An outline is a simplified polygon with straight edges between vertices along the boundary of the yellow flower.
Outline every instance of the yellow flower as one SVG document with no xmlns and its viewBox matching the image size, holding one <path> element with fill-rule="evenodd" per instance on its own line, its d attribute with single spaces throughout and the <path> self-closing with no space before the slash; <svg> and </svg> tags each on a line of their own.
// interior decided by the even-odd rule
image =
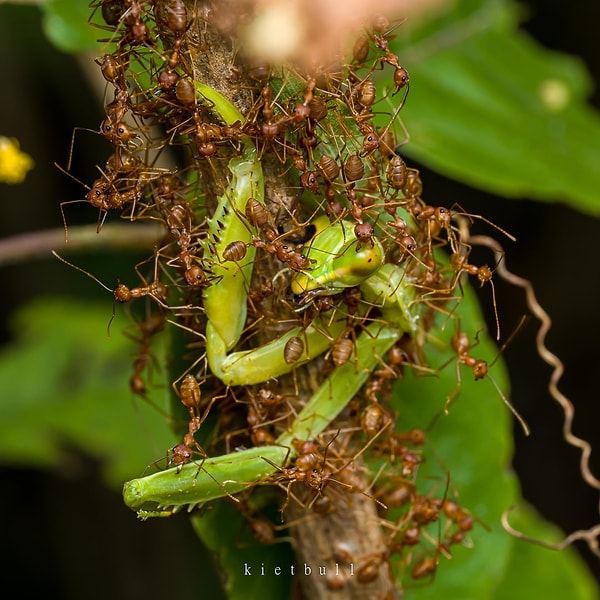
<svg viewBox="0 0 600 600">
<path fill-rule="evenodd" d="M 28 171 L 33 168 L 34 162 L 29 155 L 20 151 L 18 142 L 15 138 L 10 138 L 0 136 L 0 182 L 11 184 L 17 184 L 23 181 Z"/>
</svg>

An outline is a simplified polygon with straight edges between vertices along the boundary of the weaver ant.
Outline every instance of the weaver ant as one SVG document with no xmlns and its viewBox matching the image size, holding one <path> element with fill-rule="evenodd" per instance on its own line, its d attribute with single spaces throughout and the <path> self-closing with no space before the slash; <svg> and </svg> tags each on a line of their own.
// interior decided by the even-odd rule
<svg viewBox="0 0 600 600">
<path fill-rule="evenodd" d="M 490 381 L 504 403 L 514 415 L 524 431 L 525 435 L 529 435 L 530 429 L 524 420 L 489 373 L 489 369 L 496 361 L 515 333 L 505 342 L 494 360 L 489 364 L 484 360 L 478 359 L 471 355 L 471 351 L 478 343 L 478 335 L 475 336 L 475 344 L 470 344 L 468 336 L 458 328 L 451 339 L 451 347 L 456 352 L 457 358 L 456 368 L 457 384 L 453 391 L 447 396 L 444 411 L 447 413 L 450 404 L 459 392 L 462 383 L 460 367 L 464 365 L 472 370 L 475 380 L 486 378 Z M 444 368 L 452 359 L 440 367 Z"/>
<path fill-rule="evenodd" d="M 292 486 L 296 483 L 303 483 L 310 489 L 316 492 L 306 507 L 312 508 L 319 498 L 323 496 L 324 490 L 328 483 L 333 482 L 350 492 L 358 492 L 372 499 L 385 508 L 383 504 L 364 490 L 362 477 L 358 483 L 352 472 L 348 467 L 359 455 L 354 456 L 340 468 L 335 470 L 328 466 L 327 455 L 332 444 L 338 436 L 339 430 L 326 445 L 322 455 L 318 444 L 314 441 L 298 442 L 297 447 L 299 452 L 292 467 L 281 467 L 263 457 L 267 462 L 276 468 L 277 472 L 265 479 L 262 483 L 273 483 L 282 487 L 286 490 L 286 499 L 280 510 L 282 521 L 285 510 L 292 498 L 301 505 L 304 505 L 300 497 L 292 491 Z M 332 476 L 337 475 L 339 479 Z"/>
<path fill-rule="evenodd" d="M 152 338 L 163 330 L 165 319 L 163 312 L 149 312 L 145 318 L 135 323 L 135 325 L 140 334 L 140 337 L 126 333 L 131 339 L 139 344 L 139 349 L 134 359 L 133 366 L 133 371 L 129 382 L 131 391 L 137 395 L 147 399 L 147 389 L 143 374 L 147 370 L 154 359 L 151 352 Z"/>
</svg>

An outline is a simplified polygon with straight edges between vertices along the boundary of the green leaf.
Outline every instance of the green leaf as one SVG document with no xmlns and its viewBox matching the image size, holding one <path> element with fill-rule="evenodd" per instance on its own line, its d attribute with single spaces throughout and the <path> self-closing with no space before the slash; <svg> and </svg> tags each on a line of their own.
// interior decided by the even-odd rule
<svg viewBox="0 0 600 600">
<path fill-rule="evenodd" d="M 22 308 L 10 319 L 17 339 L 0 353 L 0 382 L 3 392 L 0 404 L 0 461 L 5 464 L 38 468 L 61 467 L 69 448 L 74 448 L 102 461 L 104 477 L 113 488 L 120 489 L 124 480 L 130 479 L 132 473 L 142 473 L 153 456 L 160 460 L 173 443 L 163 416 L 153 407 L 139 401 L 133 402 L 128 382 L 136 346 L 119 333 L 113 322 L 111 338 L 105 336 L 111 309 L 104 304 L 99 305 L 44 298 Z"/>
<path fill-rule="evenodd" d="M 426 461 L 419 470 L 419 484 L 427 489 L 427 479 L 431 478 L 430 488 L 437 486 L 438 495 L 444 488 L 448 476 L 450 488 L 458 493 L 457 501 L 485 525 L 477 524 L 471 536 L 474 548 L 453 547 L 451 561 L 441 556 L 433 585 L 417 584 L 407 576 L 403 583 L 411 598 L 478 599 L 489 597 L 497 582 L 501 580 L 510 557 L 511 539 L 500 526 L 500 514 L 518 498 L 518 481 L 509 467 L 512 452 L 512 437 L 511 416 L 491 382 L 486 380 L 475 381 L 471 372 L 463 366 L 459 372 L 461 379 L 459 396 L 448 406 L 448 415 L 444 414 L 446 399 L 458 385 L 455 360 L 439 372 L 439 377 L 417 376 L 407 371 L 405 379 L 396 383 L 394 408 L 399 412 L 398 427 L 404 430 L 414 427 L 427 428 Z M 471 288 L 465 288 L 465 297 L 459 308 L 461 328 L 472 339 L 483 327 L 483 320 Z M 481 343 L 473 349 L 472 354 L 491 363 L 497 353 L 495 346 L 486 336 L 480 333 Z M 440 367 L 452 357 L 452 352 L 440 352 L 434 346 L 426 356 L 432 367 Z M 499 360 L 491 369 L 490 374 L 502 389 L 508 388 L 505 369 Z M 443 330 L 437 329 L 432 333 L 448 340 L 455 330 L 450 322 Z M 430 532 L 434 537 L 438 533 L 434 528 Z"/>
<path fill-rule="evenodd" d="M 514 539 L 512 546 L 512 550 L 506 574 L 493 596 L 495 600 L 528 600 L 540 596 L 540 581 L 548 591 L 542 595 L 547 598 L 567 598 L 579 600 L 593 600 L 599 597 L 597 584 L 579 555 L 570 547 L 562 551 L 551 550 L 525 541 Z M 551 543 L 560 541 L 564 536 L 558 529 L 541 519 L 531 506 L 521 504 L 518 510 L 508 516 L 512 526 L 526 531 L 528 535 Z"/>
<path fill-rule="evenodd" d="M 467 2 L 463 0 L 452 12 L 418 26 L 404 36 L 404 25 L 399 31 L 394 51 L 398 53 L 401 63 L 409 69 L 411 81 L 410 93 L 401 114 L 411 139 L 400 151 L 440 173 L 484 190 L 509 197 L 528 197 L 540 200 L 565 202 L 589 214 L 600 215 L 600 173 L 597 168 L 600 161 L 600 115 L 586 104 L 586 99 L 592 88 L 592 80 L 579 59 L 545 49 L 517 28 L 516 20 L 506 8 L 494 1 Z"/>
<path fill-rule="evenodd" d="M 97 27 L 90 23 L 91 12 L 87 2 L 79 0 L 47 0 L 41 4 L 44 15 L 43 26 L 48 39 L 60 49 L 70 53 L 87 51 L 97 49 L 101 30 Z"/>
<path fill-rule="evenodd" d="M 457 501 L 480 520 L 470 536 L 474 547 L 452 546 L 452 561 L 441 555 L 433 584 L 422 586 L 405 576 L 403 584 L 411 599 L 442 598 L 449 600 L 527 597 L 521 590 L 528 590 L 529 597 L 592 599 L 598 591 L 590 575 L 571 549 L 564 552 L 551 553 L 543 548 L 514 539 L 501 526 L 501 515 L 510 505 L 521 503 L 518 481 L 510 466 L 513 451 L 511 414 L 488 377 L 476 382 L 466 366 L 457 371 L 455 359 L 438 373 L 439 378 L 418 376 L 407 372 L 404 380 L 397 383 L 394 407 L 399 413 L 398 427 L 404 430 L 428 425 L 426 453 L 429 459 L 420 467 L 419 478 L 421 484 L 431 477 L 431 488 L 442 489 L 448 476 L 450 490 L 458 492 Z M 472 340 L 477 333 L 480 341 L 469 353 L 492 364 L 497 355 L 495 344 L 483 333 L 484 322 L 471 288 L 465 286 L 465 297 L 458 310 L 461 330 L 467 333 Z M 519 525 L 542 539 L 550 539 L 553 530 L 533 511 L 522 513 Z M 490 369 L 490 375 L 508 396 L 508 378 L 503 363 L 498 359 Z M 449 352 L 439 352 L 430 347 L 428 359 L 433 367 L 443 366 L 453 355 Z M 443 413 L 446 399 L 457 386 L 457 373 L 461 374 L 460 393 L 448 407 L 448 414 Z M 447 340 L 455 332 L 450 322 L 443 331 L 438 329 L 433 334 Z M 555 596 L 560 587 L 574 591 Z M 552 576 L 546 577 L 545 572 L 552 568 Z M 554 567 L 545 566 L 550 557 Z"/>
</svg>

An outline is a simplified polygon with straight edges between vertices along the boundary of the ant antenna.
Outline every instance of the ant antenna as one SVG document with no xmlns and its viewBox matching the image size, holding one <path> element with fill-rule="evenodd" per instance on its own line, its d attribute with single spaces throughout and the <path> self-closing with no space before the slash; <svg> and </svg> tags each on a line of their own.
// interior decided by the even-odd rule
<svg viewBox="0 0 600 600">
<path fill-rule="evenodd" d="M 92 279 L 96 282 L 106 290 L 110 292 L 114 297 L 114 290 L 107 286 L 96 277 L 92 274 L 68 261 L 59 255 L 56 251 L 52 250 L 52 254 L 58 259 L 62 262 L 76 270 L 86 275 Z M 116 298 L 113 302 L 112 314 L 107 327 L 107 337 L 110 337 L 110 327 L 114 319 L 116 314 L 115 309 Z"/>
</svg>

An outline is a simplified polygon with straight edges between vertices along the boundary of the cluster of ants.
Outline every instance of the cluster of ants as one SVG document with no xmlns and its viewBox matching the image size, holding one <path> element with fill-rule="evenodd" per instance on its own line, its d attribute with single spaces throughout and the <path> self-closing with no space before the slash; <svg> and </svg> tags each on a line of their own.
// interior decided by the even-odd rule
<svg viewBox="0 0 600 600">
<path fill-rule="evenodd" d="M 196 55 L 208 30 L 215 30 L 227 42 L 232 18 L 219 20 L 225 9 L 216 2 L 172 0 L 95 0 L 91 6 L 110 34 L 105 47 L 112 50 L 96 60 L 110 94 L 98 132 L 111 144 L 112 152 L 87 192 L 86 201 L 99 211 L 98 230 L 112 211 L 131 221 L 150 220 L 162 224 L 164 235 L 145 264 L 153 265 L 149 277 L 137 266 L 140 282 L 131 287 L 119 281 L 113 292 L 115 301 L 129 305 L 144 297 L 144 314 L 132 310 L 139 347 L 130 383 L 133 393 L 147 398 L 153 368 L 153 338 L 169 323 L 188 345 L 184 372 L 174 377 L 173 389 L 184 416 L 174 420 L 184 424 L 182 441 L 168 452 L 167 467 L 197 462 L 200 469 L 208 454 L 273 443 L 290 426 L 302 405 L 301 368 L 293 369 L 305 347 L 302 334 L 289 339 L 283 354 L 292 376 L 260 385 L 226 387 L 209 371 L 202 349 L 206 342 L 202 291 L 219 283 L 216 265 L 237 268 L 247 260 L 250 245 L 256 250 L 253 279 L 247 282 L 247 323 L 237 348 L 253 348 L 299 325 L 305 330 L 318 317 L 324 322 L 345 319 L 345 327 L 322 358 L 317 359 L 322 377 L 356 358 L 356 337 L 368 323 L 382 319 L 377 307 L 365 302 L 357 285 L 334 293 L 294 296 L 289 287 L 294 273 L 312 270 L 306 251 L 317 217 L 327 216 L 332 225 L 341 220 L 352 222 L 357 247 L 382 243 L 386 262 L 402 267 L 421 307 L 420 335 L 403 337 L 385 356 L 330 431 L 313 440 L 297 442 L 296 459 L 259 483 L 281 487 L 285 492 L 282 515 L 291 501 L 304 505 L 317 517 L 335 509 L 336 497 L 356 492 L 367 496 L 377 504 L 379 515 L 389 531 L 385 550 L 352 558 L 358 565 L 358 581 L 366 584 L 379 576 L 381 564 L 397 563 L 415 579 L 432 577 L 442 555 L 449 556 L 453 545 L 465 544 L 476 519 L 449 496 L 449 484 L 421 493 L 418 474 L 427 440 L 423 430 L 402 431 L 389 404 L 393 384 L 409 368 L 421 373 L 435 372 L 425 361 L 423 352 L 428 330 L 440 316 L 456 325 L 451 342 L 459 382 L 446 404 L 460 391 L 460 366 L 469 368 L 476 379 L 488 377 L 488 364 L 472 354 L 477 340 L 469 340 L 450 304 L 460 302 L 462 274 L 493 286 L 494 267 L 472 264 L 468 230 L 476 217 L 463 211 L 425 203 L 419 171 L 408 166 L 401 155 L 399 114 L 409 94 L 409 74 L 389 47 L 395 27 L 379 16 L 357 37 L 348 57 L 326 67 L 275 66 L 232 52 L 226 79 L 233 98 L 239 97 L 244 120 L 226 123 L 212 102 L 197 91 Z M 266 176 L 266 204 L 250 199 L 238 217 L 252 233 L 251 241 L 234 241 L 217 257 L 206 225 L 215 210 L 216 198 L 230 183 L 220 181 L 230 159 L 240 154 L 244 139 L 252 142 L 265 169 L 277 174 L 277 179 Z M 246 500 L 235 500 L 258 540 L 276 542 L 276 527 Z M 375 477 L 356 464 L 367 455 L 382 465 Z M 388 89 L 380 82 L 384 71 L 391 70 L 393 85 Z M 183 167 L 162 166 L 166 157 Z"/>
</svg>

